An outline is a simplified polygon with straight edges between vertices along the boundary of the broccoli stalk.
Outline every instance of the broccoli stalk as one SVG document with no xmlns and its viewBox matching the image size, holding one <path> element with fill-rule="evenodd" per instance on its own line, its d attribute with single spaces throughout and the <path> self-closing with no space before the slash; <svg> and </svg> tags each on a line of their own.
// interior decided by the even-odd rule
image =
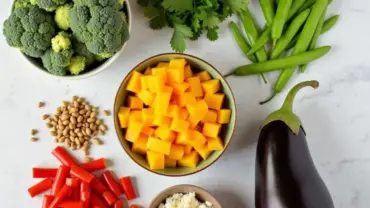
<svg viewBox="0 0 370 208">
<path fill-rule="evenodd" d="M 70 13 L 71 5 L 67 4 L 65 5 L 60 6 L 56 9 L 54 18 L 55 22 L 60 29 L 64 30 L 68 30 L 70 26 L 69 11 Z"/>
</svg>

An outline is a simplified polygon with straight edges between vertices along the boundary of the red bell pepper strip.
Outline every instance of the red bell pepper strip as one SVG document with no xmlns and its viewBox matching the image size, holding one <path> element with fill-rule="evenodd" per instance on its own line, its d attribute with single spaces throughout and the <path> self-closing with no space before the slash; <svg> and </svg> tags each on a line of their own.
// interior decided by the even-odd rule
<svg viewBox="0 0 370 208">
<path fill-rule="evenodd" d="M 101 199 L 101 197 L 96 194 L 97 193 L 92 192 L 90 198 L 91 196 L 90 200 L 91 198 L 90 204 L 91 202 L 91 207 L 103 208 L 107 208 L 108 207 L 105 203 L 103 199 Z"/>
<path fill-rule="evenodd" d="M 68 167 L 71 167 L 73 165 L 77 165 L 77 163 L 75 161 L 62 147 L 58 146 L 52 152 L 53 155 L 64 165 Z"/>
<path fill-rule="evenodd" d="M 143 208 L 141 206 L 134 204 L 129 207 L 131 208 Z"/>
<path fill-rule="evenodd" d="M 47 178 L 43 180 L 34 185 L 27 190 L 32 198 L 37 195 L 51 188 L 53 184 L 53 181 L 49 178 Z"/>
<path fill-rule="evenodd" d="M 74 164 L 71 168 L 70 174 L 73 176 L 74 176 L 85 182 L 90 183 L 95 176 L 81 168 L 75 165 Z"/>
<path fill-rule="evenodd" d="M 118 199 L 119 197 L 122 193 L 122 191 L 119 185 L 114 179 L 112 174 L 109 170 L 105 170 L 107 171 L 104 171 L 103 175 L 106 183 L 110 189 L 116 196 Z"/>
<path fill-rule="evenodd" d="M 136 198 L 136 194 L 134 189 L 132 185 L 131 178 L 129 177 L 122 177 L 120 180 L 121 185 L 128 200 L 131 200 Z"/>
<path fill-rule="evenodd" d="M 105 191 L 102 195 L 105 200 L 107 203 L 107 204 L 111 206 L 117 199 L 115 195 L 110 191 Z"/>
<path fill-rule="evenodd" d="M 84 206 L 83 202 L 79 201 L 69 200 L 65 201 L 64 201 L 59 204 L 58 203 L 58 208 L 84 208 Z"/>
<path fill-rule="evenodd" d="M 71 186 L 72 192 L 71 196 L 72 200 L 79 200 L 80 196 L 79 198 L 80 192 L 80 180 L 76 178 L 67 178 L 66 181 L 66 186 L 67 184 L 70 188 Z"/>
<path fill-rule="evenodd" d="M 49 208 L 49 206 L 53 200 L 54 198 L 53 196 L 49 195 L 44 195 L 43 197 L 42 208 Z"/>
<path fill-rule="evenodd" d="M 120 199 L 118 200 L 113 204 L 113 208 L 123 208 L 123 201 L 124 200 Z"/>
<path fill-rule="evenodd" d="M 89 192 L 90 190 L 90 184 L 84 181 L 81 181 L 80 192 Z"/>
<path fill-rule="evenodd" d="M 65 183 L 66 179 L 69 175 L 69 168 L 65 166 L 61 165 L 58 169 L 55 179 L 55 180 L 52 186 L 51 193 L 49 193 L 53 196 L 56 196 Z"/>
<path fill-rule="evenodd" d="M 68 197 L 71 192 L 71 188 L 69 186 L 65 185 L 62 188 L 55 197 L 51 204 L 50 204 L 49 208 L 56 208 L 58 204 L 62 202 L 64 199 Z"/>
<path fill-rule="evenodd" d="M 107 186 L 105 186 L 103 182 L 99 179 L 98 178 L 94 178 L 91 183 L 90 185 L 91 185 L 92 190 L 93 190 L 99 194 L 103 194 L 102 193 L 109 190 Z"/>
<path fill-rule="evenodd" d="M 54 177 L 56 176 L 57 170 L 56 168 L 33 168 L 32 170 L 33 176 L 33 178 L 49 178 Z"/>
<path fill-rule="evenodd" d="M 85 207 L 89 207 L 90 203 L 91 196 L 91 192 L 87 191 L 83 191 L 85 192 L 81 192 L 80 195 L 80 199 L 84 204 Z"/>
<path fill-rule="evenodd" d="M 80 167 L 89 172 L 91 172 L 104 169 L 106 168 L 105 160 L 104 158 L 100 158 L 100 159 L 89 161 L 91 162 L 87 162 L 80 165 Z"/>
</svg>

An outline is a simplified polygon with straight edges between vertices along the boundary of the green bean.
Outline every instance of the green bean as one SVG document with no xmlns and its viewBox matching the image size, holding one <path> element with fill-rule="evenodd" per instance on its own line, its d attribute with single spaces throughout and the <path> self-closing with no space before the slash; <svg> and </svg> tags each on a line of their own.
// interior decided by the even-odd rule
<svg viewBox="0 0 370 208">
<path fill-rule="evenodd" d="M 275 44 L 277 41 L 281 36 L 287 19 L 292 3 L 292 0 L 280 0 L 278 6 L 276 14 L 273 21 L 272 28 L 272 33 L 271 35 L 274 42 Z"/>
<path fill-rule="evenodd" d="M 253 54 L 263 47 L 271 38 L 271 27 L 267 27 L 262 34 L 255 43 L 250 50 L 247 55 L 251 55 Z"/>
<path fill-rule="evenodd" d="M 288 19 L 290 19 L 294 17 L 294 16 L 297 12 L 302 6 L 306 1 L 307 0 L 295 0 L 292 4 L 291 8 L 288 15 Z"/>
<path fill-rule="evenodd" d="M 316 2 L 316 0 L 307 0 L 301 7 L 297 12 L 298 13 L 299 13 L 307 9 L 312 7 Z"/>
<path fill-rule="evenodd" d="M 280 56 L 284 51 L 302 26 L 304 24 L 310 13 L 310 9 L 307 9 L 296 17 L 289 26 L 285 33 L 284 34 L 279 40 L 273 49 L 273 50 L 271 54 L 270 59 L 274 59 Z"/>
<path fill-rule="evenodd" d="M 326 9 L 328 5 L 328 0 L 317 0 L 316 4 L 312 8 L 311 12 L 305 24 L 301 33 L 298 38 L 297 43 L 295 46 L 292 54 L 295 55 L 306 51 L 311 41 L 314 34 L 319 21 L 321 18 L 323 13 Z M 274 88 L 274 92 L 270 98 L 262 103 L 266 103 L 274 98 L 276 94 L 280 93 L 285 87 L 294 73 L 296 66 L 292 66 L 283 70 L 280 74 Z"/>
<path fill-rule="evenodd" d="M 274 7 L 271 1 L 272 0 L 259 0 L 260 4 L 262 10 L 266 21 L 268 25 L 270 25 L 272 24 L 275 13 L 274 11 Z"/>
<path fill-rule="evenodd" d="M 246 57 L 250 59 L 253 63 L 258 62 L 257 61 L 254 55 L 247 55 L 247 54 L 250 49 L 250 47 L 237 26 L 235 22 L 231 21 L 229 24 L 229 26 L 233 34 L 236 41 Z"/>
<path fill-rule="evenodd" d="M 310 62 L 319 58 L 323 56 L 329 52 L 331 48 L 330 46 L 325 46 L 318 48 L 311 51 L 305 52 L 295 55 L 280 58 L 263 62 L 247 65 L 241 66 L 235 69 L 231 72 L 224 76 L 236 75 L 234 76 L 244 76 L 273 71 L 278 70 L 285 68 L 299 65 Z"/>
</svg>

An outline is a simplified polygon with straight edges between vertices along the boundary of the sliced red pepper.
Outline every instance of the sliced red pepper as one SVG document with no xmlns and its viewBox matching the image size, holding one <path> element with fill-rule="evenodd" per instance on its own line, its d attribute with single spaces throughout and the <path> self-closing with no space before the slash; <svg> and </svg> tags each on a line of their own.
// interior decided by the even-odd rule
<svg viewBox="0 0 370 208">
<path fill-rule="evenodd" d="M 131 178 L 129 177 L 122 177 L 120 180 L 121 185 L 128 200 L 131 200 L 136 198 L 136 194 L 134 189 L 132 185 Z"/>
<path fill-rule="evenodd" d="M 97 171 L 98 170 L 102 170 L 106 168 L 105 160 L 104 158 L 100 158 L 100 159 L 89 161 L 91 162 L 87 162 L 80 165 L 80 167 L 84 169 L 89 172 Z"/>
<path fill-rule="evenodd" d="M 53 184 L 53 181 L 49 178 L 47 178 L 43 180 L 34 185 L 27 190 L 32 198 L 37 195 L 51 188 Z"/>
<path fill-rule="evenodd" d="M 65 166 L 61 165 L 58 169 L 55 179 L 55 180 L 52 186 L 51 193 L 52 196 L 56 196 L 65 183 L 66 179 L 69 175 L 69 168 Z"/>
<path fill-rule="evenodd" d="M 122 193 L 122 191 L 119 185 L 114 179 L 112 174 L 109 170 L 105 170 L 107 171 L 104 171 L 103 175 L 106 183 L 110 189 L 116 196 L 118 198 Z"/>
<path fill-rule="evenodd" d="M 77 165 L 77 163 L 75 161 L 62 147 L 58 146 L 52 152 L 53 155 L 64 165 L 68 167 L 71 167 L 73 165 Z"/>
<path fill-rule="evenodd" d="M 81 192 L 80 195 L 80 199 L 84 204 L 85 207 L 89 207 L 90 204 L 91 194 L 89 191 L 83 191 L 85 192 Z"/>
<path fill-rule="evenodd" d="M 104 185 L 100 179 L 96 178 L 94 178 L 91 183 L 90 185 L 91 185 L 92 190 L 93 190 L 99 194 L 103 194 L 102 193 L 109 190 L 107 186 Z"/>
<path fill-rule="evenodd" d="M 89 192 L 90 190 L 90 184 L 84 181 L 81 181 L 80 192 Z"/>
<path fill-rule="evenodd" d="M 113 208 L 123 208 L 123 201 L 124 200 L 120 199 L 118 200 L 113 204 Z"/>
<path fill-rule="evenodd" d="M 51 204 L 50 204 L 49 208 L 54 208 L 66 198 L 68 197 L 71 192 L 72 191 L 70 187 L 66 185 L 65 184 L 55 197 Z"/>
<path fill-rule="evenodd" d="M 53 200 L 54 198 L 53 196 L 49 195 L 44 195 L 43 197 L 42 208 L 49 208 L 49 206 Z"/>
<path fill-rule="evenodd" d="M 80 192 L 80 180 L 76 178 L 67 178 L 66 181 L 66 185 L 67 185 L 72 188 L 72 192 L 71 197 L 72 200 L 79 200 L 80 196 L 79 198 Z"/>
<path fill-rule="evenodd" d="M 103 199 L 95 193 L 93 192 L 92 191 L 90 198 L 91 196 L 90 200 L 91 198 L 90 204 L 91 202 L 91 207 L 103 208 L 107 208 L 108 207 L 105 203 Z"/>
<path fill-rule="evenodd" d="M 110 191 L 105 191 L 102 195 L 105 200 L 106 201 L 108 205 L 112 205 L 117 199 L 115 195 Z"/>
<path fill-rule="evenodd" d="M 141 206 L 134 204 L 129 207 L 131 208 L 143 208 Z"/>
<path fill-rule="evenodd" d="M 75 165 L 74 164 L 71 168 L 70 174 L 73 176 L 74 176 L 85 182 L 90 183 L 95 176 L 81 168 Z"/>
<path fill-rule="evenodd" d="M 32 170 L 33 176 L 33 178 L 49 178 L 54 177 L 56 176 L 57 170 L 56 168 L 33 168 Z"/>
<path fill-rule="evenodd" d="M 58 203 L 58 208 L 84 208 L 84 206 L 83 202 L 79 201 L 71 200 L 68 200 L 64 201 L 59 204 Z"/>
</svg>

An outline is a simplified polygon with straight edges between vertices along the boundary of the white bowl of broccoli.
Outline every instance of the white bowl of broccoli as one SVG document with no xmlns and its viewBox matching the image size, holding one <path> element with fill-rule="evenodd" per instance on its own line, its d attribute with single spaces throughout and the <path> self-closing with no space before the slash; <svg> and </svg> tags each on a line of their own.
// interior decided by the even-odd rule
<svg viewBox="0 0 370 208">
<path fill-rule="evenodd" d="M 123 50 L 129 37 L 131 29 L 131 13 L 128 1 L 120 0 L 15 0 L 11 14 L 4 23 L 3 32 L 9 46 L 18 48 L 31 63 L 42 72 L 49 75 L 65 79 L 80 79 L 92 76 L 102 71 L 115 61 Z"/>
</svg>

